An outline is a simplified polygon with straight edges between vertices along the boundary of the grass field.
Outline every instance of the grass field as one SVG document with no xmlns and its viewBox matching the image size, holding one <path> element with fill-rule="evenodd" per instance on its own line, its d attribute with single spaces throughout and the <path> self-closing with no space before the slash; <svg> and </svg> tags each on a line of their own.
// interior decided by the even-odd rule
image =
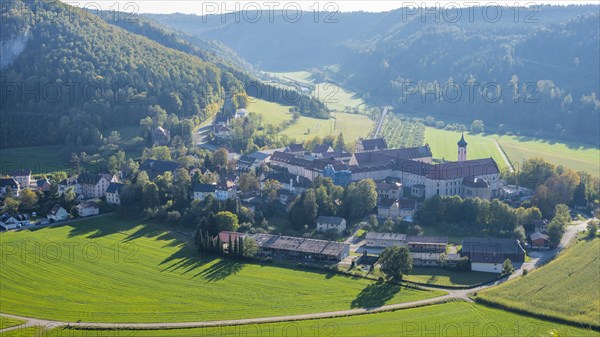
<svg viewBox="0 0 600 337">
<path fill-rule="evenodd" d="M 447 270 L 442 268 L 426 267 L 414 267 L 412 271 L 409 275 L 405 275 L 404 279 L 408 281 L 417 282 L 425 284 L 429 284 L 447 286 L 469 286 L 496 279 L 497 275 L 488 273 L 476 272 L 456 272 Z"/>
<path fill-rule="evenodd" d="M 16 168 L 31 169 L 34 174 L 50 173 L 67 169 L 68 162 L 61 156 L 61 146 L 46 146 L 44 147 L 12 148 L 8 149 L 0 149 L 0 175 L 11 174 Z"/>
<path fill-rule="evenodd" d="M 181 337 L 188 336 L 258 336 L 262 337 L 273 336 L 379 336 L 386 337 L 409 336 L 467 336 L 471 337 L 484 336 L 549 336 L 551 331 L 561 336 L 598 336 L 597 332 L 544 321 L 478 305 L 464 302 L 451 302 L 448 303 L 398 311 L 357 316 L 304 321 L 224 327 L 214 327 L 199 329 L 148 331 L 82 331 L 58 329 L 53 330 L 46 336 L 50 337 L 67 336 L 75 337 L 92 336 L 130 336 L 134 337 L 141 336 Z"/>
<path fill-rule="evenodd" d="M 491 136 L 497 138 L 498 142 L 506 153 L 515 168 L 526 159 L 534 157 L 540 157 L 552 163 L 559 165 L 559 164 L 577 171 L 585 171 L 597 177 L 600 177 L 600 150 L 584 146 L 580 144 L 543 141 L 538 139 L 520 138 L 516 136 Z"/>
<path fill-rule="evenodd" d="M 0 329 L 2 329 L 19 325 L 20 325 L 26 322 L 25 321 L 17 319 L 9 318 L 1 316 L 0 317 Z"/>
<path fill-rule="evenodd" d="M 440 159 L 444 159 L 450 161 L 457 161 L 457 143 L 460 139 L 461 133 L 453 131 L 443 130 L 426 126 L 425 135 L 425 142 L 429 144 L 433 154 L 433 158 Z M 486 158 L 493 157 L 500 168 L 507 167 L 503 158 L 492 139 L 479 135 L 465 134 L 465 139 L 468 143 L 467 150 L 467 159 L 473 159 Z"/>
<path fill-rule="evenodd" d="M 304 116 L 300 116 L 299 120 L 294 124 L 282 131 L 282 133 L 299 141 L 313 138 L 317 136 L 322 137 L 329 135 L 337 136 L 339 133 L 343 133 L 345 141 L 352 144 L 359 138 L 368 136 L 374 126 L 373 122 L 365 115 L 334 112 L 331 119 L 321 119 Z M 253 99 L 248 107 L 248 111 L 262 115 L 264 124 L 278 125 L 291 119 L 291 115 L 289 111 L 290 106 L 287 106 L 258 99 Z"/>
<path fill-rule="evenodd" d="M 477 295 L 484 300 L 489 301 L 513 308 L 559 318 L 579 323 L 600 326 L 600 289 L 599 285 L 600 275 L 600 259 L 598 253 L 600 249 L 600 237 L 592 241 L 583 240 L 567 250 L 551 263 L 536 270 L 524 277 L 515 279 L 496 288 L 481 292 Z"/>
<path fill-rule="evenodd" d="M 349 91 L 334 83 L 317 83 L 313 92 L 312 95 L 326 104 L 329 109 L 336 111 L 343 111 L 347 107 L 357 107 L 363 105 L 364 101 L 360 98 L 358 98 L 356 93 Z"/>
<path fill-rule="evenodd" d="M 247 111 L 253 112 L 259 115 L 263 116 L 263 124 L 266 125 L 268 124 L 276 126 L 281 124 L 284 122 L 288 121 L 293 117 L 289 111 L 290 106 L 280 104 L 266 101 L 261 99 L 251 98 Z"/>
<path fill-rule="evenodd" d="M 342 111 L 347 107 L 358 107 L 366 103 L 362 99 L 358 97 L 356 93 L 348 90 L 334 83 L 324 82 L 316 83 L 311 79 L 312 74 L 307 71 L 297 71 L 293 72 L 269 72 L 270 75 L 286 80 L 291 80 L 307 84 L 313 84 L 315 87 L 311 95 L 325 103 L 330 110 L 337 111 Z"/>
<path fill-rule="evenodd" d="M 518 169 L 520 163 L 529 158 L 540 157 L 549 162 L 579 171 L 585 171 L 597 177 L 600 176 L 600 150 L 584 146 L 580 144 L 555 142 L 505 135 L 500 136 L 495 134 L 475 135 L 466 133 L 465 138 L 468 143 L 468 158 L 480 158 L 492 156 L 501 167 L 506 167 L 503 159 L 494 142 L 495 139 L 504 151 L 514 168 Z M 425 141 L 430 144 L 434 158 L 444 158 L 448 160 L 456 160 L 457 154 L 456 142 L 460 139 L 460 133 L 454 131 L 442 130 L 426 126 Z"/>
<path fill-rule="evenodd" d="M 296 314 L 383 305 L 439 296 L 444 293 L 417 290 L 395 286 L 379 285 L 367 280 L 330 273 L 278 267 L 274 265 L 248 264 L 214 258 L 200 259 L 195 251 L 161 226 L 134 221 L 124 221 L 112 216 L 82 222 L 34 230 L 0 234 L 2 246 L 2 272 L 0 276 L 0 306 L 3 312 L 32 317 L 61 320 L 99 322 L 147 322 L 192 321 L 243 318 Z"/>
</svg>

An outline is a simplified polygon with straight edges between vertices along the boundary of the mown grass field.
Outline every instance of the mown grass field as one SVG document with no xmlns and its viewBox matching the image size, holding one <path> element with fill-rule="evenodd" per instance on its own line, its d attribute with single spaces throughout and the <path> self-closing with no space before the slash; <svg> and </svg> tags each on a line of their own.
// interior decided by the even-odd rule
<svg viewBox="0 0 600 337">
<path fill-rule="evenodd" d="M 433 158 L 440 159 L 444 159 L 448 161 L 457 161 L 457 143 L 460 139 L 461 133 L 454 131 L 444 130 L 430 127 L 426 127 L 425 134 L 425 142 L 429 144 L 432 150 Z M 492 139 L 479 135 L 474 135 L 466 133 L 465 138 L 468 144 L 467 149 L 467 158 L 471 159 L 488 158 L 492 156 L 501 169 L 507 166 L 500 152 Z"/>
<path fill-rule="evenodd" d="M 61 146 L 45 146 L 43 147 L 13 148 L 7 149 L 0 149 L 0 174 L 4 175 L 11 174 L 16 168 L 28 169 L 32 170 L 33 174 L 41 174 L 50 173 L 67 169 L 68 163 L 61 155 Z"/>
<path fill-rule="evenodd" d="M 359 137 L 367 137 L 374 126 L 373 122 L 365 115 L 334 112 L 331 119 L 323 119 L 301 116 L 297 122 L 282 131 L 282 133 L 299 141 L 302 141 L 316 137 L 322 137 L 330 135 L 338 136 L 342 132 L 346 143 L 353 144 Z M 262 115 L 264 124 L 278 125 L 291 119 L 290 107 L 276 103 L 269 102 L 259 99 L 252 99 L 248 107 L 248 111 Z"/>
<path fill-rule="evenodd" d="M 297 71 L 293 72 L 271 72 L 268 74 L 284 80 L 291 80 L 308 84 L 312 84 L 316 87 L 311 94 L 313 96 L 325 103 L 330 110 L 337 111 L 342 111 L 347 107 L 354 108 L 365 104 L 364 100 L 358 97 L 356 93 L 334 83 L 324 82 L 315 83 L 311 78 L 312 74 L 307 71 Z"/>
<path fill-rule="evenodd" d="M 289 111 L 290 106 L 280 104 L 266 101 L 261 99 L 251 98 L 247 111 L 253 112 L 263 117 L 263 124 L 266 125 L 268 124 L 276 126 L 284 122 L 288 121 L 293 117 Z"/>
<path fill-rule="evenodd" d="M 2 329 L 19 325 L 20 325 L 26 322 L 25 321 L 17 319 L 0 316 L 0 329 Z"/>
<path fill-rule="evenodd" d="M 0 306 L 5 313 L 56 320 L 99 322 L 153 322 L 198 321 L 287 315 L 383 305 L 439 296 L 444 292 L 422 291 L 396 286 L 378 285 L 370 281 L 331 273 L 279 267 L 275 265 L 247 264 L 215 258 L 200 259 L 193 248 L 162 226 L 138 221 L 125 221 L 112 216 L 75 223 L 29 231 L 1 233 L 0 238 L 2 246 L 2 271 L 0 275 Z"/>
<path fill-rule="evenodd" d="M 584 324 L 600 326 L 600 288 L 599 284 L 600 276 L 600 237 L 590 241 L 583 240 L 563 253 L 554 261 L 530 273 L 524 277 L 515 279 L 495 288 L 481 292 L 478 295 L 481 299 L 499 304 L 504 306 Z"/>
<path fill-rule="evenodd" d="M 468 286 L 490 281 L 494 280 L 498 276 L 494 274 L 478 272 L 456 272 L 447 270 L 442 268 L 424 267 L 414 267 L 410 274 L 403 276 L 405 280 L 419 283 L 446 286 Z"/>
<path fill-rule="evenodd" d="M 568 143 L 545 141 L 537 139 L 522 138 L 515 136 L 497 136 L 491 135 L 496 138 L 516 169 L 526 159 L 534 157 L 540 157 L 548 161 L 557 165 L 561 165 L 577 171 L 585 171 L 599 178 L 600 174 L 600 149 L 573 143 Z"/>
<path fill-rule="evenodd" d="M 600 176 L 600 149 L 587 147 L 581 144 L 556 142 L 512 136 L 491 134 L 474 135 L 465 132 L 465 138 L 468 143 L 468 158 L 493 157 L 501 167 L 506 167 L 503 158 L 494 143 L 495 139 L 504 151 L 514 168 L 518 169 L 523 160 L 536 157 L 540 157 L 556 165 L 561 165 L 574 170 L 587 172 L 597 177 Z M 444 158 L 448 160 L 456 160 L 457 154 L 456 142 L 460 139 L 460 133 L 454 131 L 442 130 L 426 126 L 425 141 L 431 145 L 434 158 Z"/>
<path fill-rule="evenodd" d="M 448 303 L 392 312 L 337 318 L 291 322 L 196 329 L 149 331 L 85 331 L 54 329 L 47 334 L 48 337 L 69 336 L 73 337 L 92 336 L 102 336 L 106 337 L 117 336 L 148 336 L 180 337 L 189 336 L 258 336 L 262 337 L 273 336 L 371 336 L 386 337 L 409 336 L 467 336 L 471 337 L 486 336 L 550 336 L 550 333 L 556 333 L 560 336 L 599 336 L 597 332 L 540 320 L 465 302 L 452 302 Z M 23 336 L 15 334 L 13 336 Z"/>
<path fill-rule="evenodd" d="M 347 107 L 354 108 L 363 105 L 364 101 L 358 97 L 356 93 L 349 91 L 334 83 L 317 83 L 313 92 L 312 95 L 325 103 L 329 109 L 336 111 L 343 111 Z"/>
</svg>

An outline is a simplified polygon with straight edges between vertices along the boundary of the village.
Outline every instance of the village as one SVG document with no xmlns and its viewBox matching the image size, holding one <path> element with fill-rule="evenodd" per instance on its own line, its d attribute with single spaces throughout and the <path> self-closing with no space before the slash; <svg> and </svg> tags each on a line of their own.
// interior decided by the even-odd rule
<svg viewBox="0 0 600 337">
<path fill-rule="evenodd" d="M 468 144 L 463 134 L 457 143 L 457 160 L 440 163 L 433 160 L 429 145 L 411 148 L 389 149 L 384 138 L 358 139 L 352 152 L 334 149 L 329 144 L 318 144 L 307 150 L 302 143 L 290 144 L 284 148 L 262 150 L 243 155 L 217 147 L 220 141 L 232 136 L 227 120 L 211 125 L 210 130 L 214 135 L 214 145 L 204 144 L 226 154 L 226 168 L 184 167 L 176 161 L 148 159 L 139 162 L 139 170 L 153 180 L 172 175 L 183 168 L 190 176 L 201 177 L 212 176 L 212 181 L 197 179 L 188 186 L 187 195 L 190 200 L 205 203 L 208 198 L 219 202 L 234 202 L 252 216 L 267 205 L 279 216 L 291 213 L 293 208 L 316 181 L 327 179 L 335 186 L 346 188 L 355 183 L 367 180 L 375 182 L 376 205 L 357 218 L 349 219 L 329 213 L 316 216 L 314 229 L 295 231 L 296 236 L 281 235 L 282 227 L 258 231 L 246 228 L 246 233 L 222 229 L 217 235 L 226 250 L 229 239 L 252 238 L 257 244 L 256 258 L 279 259 L 311 263 L 353 266 L 363 264 L 367 273 L 374 263 L 368 257 L 377 256 L 387 247 L 407 247 L 415 265 L 501 274 L 506 261 L 518 269 L 526 261 L 527 251 L 546 250 L 553 248 L 548 231 L 548 220 L 537 219 L 527 226 L 530 230 L 525 238 L 487 235 L 454 237 L 439 235 L 425 235 L 421 227 L 414 222 L 427 199 L 446 197 L 476 198 L 490 201 L 499 198 L 508 202 L 529 199 L 534 192 L 519 186 L 510 186 L 500 179 L 500 170 L 493 158 L 468 159 Z M 60 202 L 68 193 L 76 196 L 70 206 L 56 202 L 47 214 L 4 212 L 0 219 L 0 226 L 5 230 L 17 230 L 31 226 L 45 226 L 117 211 L 122 206 L 121 197 L 132 182 L 123 171 L 116 174 L 83 172 L 58 181 L 33 176 L 31 170 L 19 169 L 0 180 L 0 197 L 19 197 L 24 191 L 40 193 L 55 191 Z M 155 146 L 169 145 L 170 135 L 163 127 L 156 127 L 151 135 Z M 238 109 L 233 118 L 247 117 L 246 109 Z M 331 201 L 341 207 L 342 197 Z M 402 232 L 391 229 L 404 226 Z"/>
</svg>

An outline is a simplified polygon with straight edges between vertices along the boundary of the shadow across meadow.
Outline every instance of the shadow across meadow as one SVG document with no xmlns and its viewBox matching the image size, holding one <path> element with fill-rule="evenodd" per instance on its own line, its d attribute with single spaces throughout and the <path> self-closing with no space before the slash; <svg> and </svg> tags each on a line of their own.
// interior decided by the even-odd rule
<svg viewBox="0 0 600 337">
<path fill-rule="evenodd" d="M 396 284 L 384 283 L 373 283 L 365 287 L 352 302 L 351 305 L 352 308 L 371 308 L 380 307 L 384 305 L 396 295 L 401 290 L 400 286 Z"/>
</svg>

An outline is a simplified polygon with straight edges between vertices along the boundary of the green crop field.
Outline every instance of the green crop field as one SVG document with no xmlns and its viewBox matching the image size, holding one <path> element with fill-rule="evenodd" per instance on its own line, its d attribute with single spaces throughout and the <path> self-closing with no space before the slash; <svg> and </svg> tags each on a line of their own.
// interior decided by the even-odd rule
<svg viewBox="0 0 600 337">
<path fill-rule="evenodd" d="M 562 165 L 577 171 L 585 171 L 597 177 L 600 176 L 600 152 L 599 148 L 587 147 L 581 144 L 554 142 L 535 139 L 522 138 L 515 136 L 499 136 L 491 135 L 496 137 L 499 143 L 515 167 L 515 168 L 526 159 L 534 157 L 540 157 L 548 161 L 557 165 Z"/>
<path fill-rule="evenodd" d="M 409 275 L 405 275 L 404 279 L 408 281 L 445 286 L 468 286 L 490 281 L 496 279 L 497 275 L 488 273 L 478 272 L 460 272 L 450 271 L 442 268 L 426 267 L 414 267 L 412 271 Z"/>
<path fill-rule="evenodd" d="M 164 226 L 112 217 L 103 217 L 73 224 L 0 234 L 2 246 L 2 271 L 0 275 L 0 306 L 3 312 L 18 315 L 58 320 L 101 322 L 161 322 L 215 320 L 297 314 L 383 305 L 439 296 L 445 292 L 417 290 L 403 287 L 376 284 L 368 280 L 330 273 L 258 264 L 247 264 L 215 258 L 200 259 L 194 249 L 179 239 Z"/>
<path fill-rule="evenodd" d="M 30 169 L 35 174 L 43 174 L 50 173 L 67 169 L 68 164 L 62 155 L 60 146 L 46 146 L 42 147 L 15 148 L 5 149 L 0 149 L 0 171 L 1 175 L 10 174 L 17 168 Z"/>
<path fill-rule="evenodd" d="M 592 241 L 583 240 L 560 255 L 557 259 L 524 277 L 515 279 L 496 288 L 484 291 L 478 294 L 481 299 L 509 307 L 584 324 L 600 326 L 600 289 L 599 285 L 600 275 L 600 259 L 598 253 L 600 249 L 600 238 Z"/>
<path fill-rule="evenodd" d="M 297 122 L 282 131 L 282 133 L 299 141 L 303 141 L 317 136 L 322 137 L 329 135 L 337 136 L 339 133 L 343 133 L 345 141 L 350 144 L 362 137 L 367 137 L 374 126 L 374 122 L 364 115 L 339 112 L 333 112 L 330 119 L 323 119 L 301 116 Z M 291 119 L 291 115 L 289 111 L 290 106 L 287 106 L 258 99 L 252 99 L 248 107 L 248 111 L 256 113 L 263 116 L 263 123 L 267 124 L 278 125 Z"/>
<path fill-rule="evenodd" d="M 550 336 L 550 332 L 563 336 L 598 336 L 597 332 L 517 315 L 512 313 L 464 302 L 451 302 L 442 304 L 390 312 L 348 317 L 289 322 L 196 329 L 150 331 L 84 331 L 57 329 L 50 331 L 47 337 L 69 336 L 73 337 L 92 336 L 142 336 L 146 337 L 157 336 L 171 337 L 196 336 L 317 336 L 379 336 L 386 337 L 411 336 Z"/>
<path fill-rule="evenodd" d="M 460 139 L 461 135 L 459 132 L 426 127 L 425 134 L 425 142 L 430 145 L 434 158 L 443 159 L 450 161 L 457 161 L 457 143 Z M 487 158 L 491 157 L 494 158 L 499 167 L 503 168 L 507 166 L 500 152 L 492 139 L 479 135 L 465 134 L 465 139 L 468 143 L 467 150 L 467 159 L 474 159 Z"/>
<path fill-rule="evenodd" d="M 26 322 L 24 321 L 19 319 L 15 319 L 6 317 L 0 316 L 0 329 L 2 329 L 19 325 L 20 325 Z"/>
</svg>

